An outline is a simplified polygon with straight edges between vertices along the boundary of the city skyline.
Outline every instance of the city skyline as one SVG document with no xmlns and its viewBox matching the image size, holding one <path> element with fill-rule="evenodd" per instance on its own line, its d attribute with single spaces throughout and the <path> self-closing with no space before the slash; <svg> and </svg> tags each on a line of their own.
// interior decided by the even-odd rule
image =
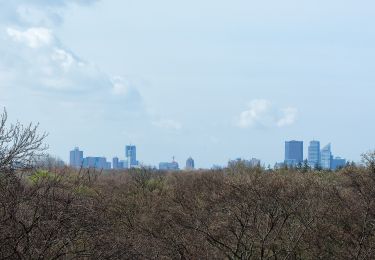
<svg viewBox="0 0 375 260">
<path fill-rule="evenodd" d="M 284 142 L 284 158 L 283 162 L 277 161 L 271 163 L 267 163 L 261 159 L 259 159 L 252 157 L 235 157 L 235 159 L 231 158 L 218 164 L 214 164 L 206 168 L 225 167 L 238 162 L 242 162 L 246 165 L 253 167 L 257 166 L 270 167 L 281 167 L 285 165 L 289 167 L 297 167 L 306 163 L 310 167 L 313 169 L 319 169 L 317 168 L 335 170 L 346 165 L 347 162 L 351 162 L 350 159 L 333 155 L 330 142 L 321 149 L 320 141 L 315 139 L 310 141 L 307 149 L 307 153 L 304 152 L 306 149 L 303 141 L 292 140 Z M 125 145 L 124 160 L 117 156 L 119 155 L 111 156 L 111 161 L 107 161 L 105 156 L 99 157 L 83 157 L 83 151 L 80 151 L 78 147 L 75 147 L 74 150 L 70 151 L 70 158 L 69 165 L 75 167 L 90 167 L 108 169 L 125 169 L 143 167 L 150 167 L 162 170 L 180 170 L 180 164 L 173 155 L 172 157 L 172 161 L 161 161 L 157 164 L 153 164 L 143 161 L 137 161 L 137 150 L 136 145 Z M 184 169 L 191 170 L 196 169 L 195 165 L 195 161 L 190 155 L 186 160 Z M 102 167 L 97 167 L 98 161 L 102 161 L 103 162 L 98 164 Z M 87 163 L 90 159 L 92 163 Z M 204 169 L 204 167 L 199 167 L 200 169 Z M 82 160 L 81 164 L 77 163 Z M 252 158 L 249 160 L 246 158 Z"/>
<path fill-rule="evenodd" d="M 157 168 L 157 166 L 153 165 L 148 165 L 144 163 L 137 160 L 137 150 L 135 145 L 125 145 L 124 160 L 121 160 L 117 155 L 112 157 L 112 161 L 108 161 L 106 157 L 102 156 L 84 156 L 84 151 L 77 147 L 70 151 L 70 159 L 67 163 L 70 167 L 77 168 L 94 168 L 108 170 L 121 170 L 126 169 L 146 167 Z M 175 157 L 173 155 L 172 162 L 160 162 L 158 169 L 161 170 L 180 170 L 179 164 L 175 161 Z M 191 157 L 189 157 L 186 162 L 185 170 L 194 170 L 195 166 L 194 159 Z"/>
<path fill-rule="evenodd" d="M 361 154 L 374 148 L 373 136 L 375 124 L 371 119 L 375 106 L 374 69 L 375 19 L 375 3 L 367 0 L 361 2 L 332 0 L 301 1 L 291 0 L 250 1 L 238 0 L 233 1 L 193 0 L 182 3 L 170 0 L 152 1 L 141 1 L 18 0 L 10 1 L 0 0 L 0 107 L 6 107 L 10 118 L 24 122 L 39 122 L 41 130 L 48 132 L 49 153 L 66 161 L 70 159 L 66 152 L 78 144 L 94 155 L 97 151 L 109 159 L 112 154 L 123 154 L 119 143 L 136 143 L 143 160 L 155 166 L 175 154 L 183 166 L 187 157 L 197 158 L 196 167 L 208 168 L 237 157 L 260 157 L 266 165 L 283 159 L 284 144 L 280 140 L 311 140 L 318 136 L 323 145 L 331 142 L 344 158 L 359 162 Z"/>
<path fill-rule="evenodd" d="M 307 164 L 307 166 L 313 169 L 334 170 L 344 167 L 348 161 L 342 157 L 334 156 L 332 152 L 331 143 L 329 143 L 320 150 L 320 141 L 316 140 L 310 141 L 308 148 L 308 152 L 307 157 L 304 157 L 304 141 L 299 141 L 294 140 L 290 141 L 285 141 L 285 155 L 284 164 L 290 167 L 297 167 Z M 283 163 L 278 163 L 281 165 Z"/>
</svg>

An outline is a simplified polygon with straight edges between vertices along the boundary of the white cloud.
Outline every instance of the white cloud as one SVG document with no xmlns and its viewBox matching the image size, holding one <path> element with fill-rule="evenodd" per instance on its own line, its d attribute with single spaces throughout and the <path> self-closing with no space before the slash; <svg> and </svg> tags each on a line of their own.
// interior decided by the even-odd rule
<svg viewBox="0 0 375 260">
<path fill-rule="evenodd" d="M 92 63 L 84 60 L 67 48 L 54 33 L 54 28 L 62 22 L 65 10 L 72 5 L 87 5 L 98 1 L 96 0 L 15 0 L 10 1 L 0 0 L 0 21 L 5 21 L 0 23 L 0 68 L 2 68 L 2 87 L 7 86 L 13 91 L 36 93 L 40 95 L 48 96 L 52 99 L 57 98 L 59 102 L 80 102 L 79 107 L 96 108 L 102 112 L 101 105 L 118 109 L 119 115 L 127 109 L 140 108 L 141 96 L 136 87 L 127 80 L 121 77 L 114 77 L 102 71 L 99 67 Z"/>
<path fill-rule="evenodd" d="M 67 6 L 72 5 L 86 5 L 91 4 L 99 0 L 0 0 L 0 20 L 13 23 L 14 24 L 26 26 L 49 26 L 56 25 L 60 24 L 63 20 L 63 15 L 65 10 Z"/>
<path fill-rule="evenodd" d="M 142 98 L 135 84 L 128 79 L 117 77 L 104 72 L 95 64 L 82 58 L 67 48 L 55 33 L 55 28 L 62 20 L 66 6 L 73 4 L 89 4 L 97 0 L 18 0 L 6 1 L 0 0 L 0 76 L 1 82 L 0 87 L 2 99 L 6 93 L 11 99 L 16 98 L 21 102 L 26 99 L 33 100 L 39 105 L 39 99 L 53 106 L 59 106 L 77 115 L 99 119 L 119 120 L 125 118 L 144 118 L 145 114 L 142 105 Z"/>
<path fill-rule="evenodd" d="M 261 99 L 257 99 L 251 101 L 248 106 L 248 109 L 240 113 L 239 119 L 238 122 L 238 126 L 242 128 L 252 127 L 258 124 L 264 124 L 265 121 L 269 119 L 269 113 L 272 106 L 271 102 L 267 100 Z"/>
<path fill-rule="evenodd" d="M 297 109 L 292 107 L 281 109 L 275 108 L 273 104 L 269 100 L 261 99 L 256 99 L 249 102 L 247 109 L 241 112 L 239 116 L 236 120 L 236 125 L 241 128 L 258 127 L 283 127 L 291 125 L 296 121 L 297 115 Z"/>
<path fill-rule="evenodd" d="M 51 30 L 42 27 L 32 28 L 22 31 L 11 28 L 6 29 L 9 41 L 6 50 L 8 59 L 4 59 L 0 61 L 4 67 L 15 76 L 13 79 L 15 85 L 38 91 L 44 90 L 49 91 L 60 91 L 76 93 L 89 90 L 93 91 L 98 88 L 110 87 L 110 79 L 93 64 L 85 62 L 80 59 L 70 51 L 62 47 L 59 43 Z"/>
<path fill-rule="evenodd" d="M 58 102 L 80 102 L 79 109 L 86 109 L 106 117 L 110 114 L 111 109 L 119 112 L 115 114 L 119 117 L 128 111 L 135 111 L 135 109 L 141 109 L 141 96 L 137 89 L 127 80 L 121 77 L 113 77 L 102 71 L 93 63 L 85 61 L 63 46 L 52 30 L 44 27 L 32 27 L 21 30 L 10 27 L 4 29 L 5 35 L 5 41 L 0 46 L 0 68 L 4 68 L 7 76 L 6 81 L 1 83 L 23 90 L 48 96 L 51 100 L 58 99 Z"/>
<path fill-rule="evenodd" d="M 282 127 L 287 126 L 294 124 L 297 118 L 298 111 L 297 109 L 292 107 L 289 107 L 283 110 L 283 116 L 278 120 L 277 125 L 278 127 Z"/>
<path fill-rule="evenodd" d="M 57 62 L 65 71 L 69 70 L 74 63 L 77 63 L 77 60 L 74 58 L 72 54 L 65 50 L 57 48 L 58 49 L 55 49 L 51 56 L 52 60 Z M 84 66 L 84 63 L 82 62 L 78 62 L 78 65 L 82 67 Z"/>
<path fill-rule="evenodd" d="M 159 119 L 161 120 L 153 121 L 152 123 L 154 126 L 165 129 L 172 130 L 180 130 L 182 127 L 181 123 L 178 122 L 170 119 Z"/>
<path fill-rule="evenodd" d="M 112 83 L 112 92 L 113 94 L 118 96 L 129 95 L 134 89 L 131 85 L 130 81 L 122 77 L 118 76 L 114 77 L 113 77 L 111 81 Z"/>
<path fill-rule="evenodd" d="M 51 30 L 50 30 L 46 28 L 39 27 L 37 28 L 30 28 L 25 31 L 22 31 L 11 28 L 7 28 L 7 33 L 13 40 L 17 42 L 24 43 L 31 48 L 39 48 L 44 46 L 49 45 L 53 42 L 53 36 Z"/>
</svg>

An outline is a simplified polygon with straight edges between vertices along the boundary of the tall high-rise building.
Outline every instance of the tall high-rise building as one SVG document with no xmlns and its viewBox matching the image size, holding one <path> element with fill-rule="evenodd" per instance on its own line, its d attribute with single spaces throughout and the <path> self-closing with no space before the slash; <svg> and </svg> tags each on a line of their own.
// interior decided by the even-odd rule
<svg viewBox="0 0 375 260">
<path fill-rule="evenodd" d="M 331 148 L 331 144 L 327 144 L 321 151 L 321 167 L 324 169 L 331 169 L 332 157 L 333 157 L 332 155 Z"/>
<path fill-rule="evenodd" d="M 119 158 L 118 157 L 114 157 L 112 160 L 112 165 L 113 169 L 119 169 L 120 168 L 119 165 Z"/>
<path fill-rule="evenodd" d="M 189 157 L 186 162 L 186 169 L 189 170 L 193 170 L 195 168 L 195 164 L 193 158 L 191 157 Z"/>
<path fill-rule="evenodd" d="M 80 151 L 78 147 L 75 147 L 75 149 L 71 151 L 70 152 L 70 165 L 71 167 L 80 168 L 82 166 L 83 160 L 83 151 Z"/>
<path fill-rule="evenodd" d="M 320 155 L 321 157 L 320 150 L 320 142 L 318 141 L 312 140 L 314 141 L 311 141 L 309 146 L 308 149 L 308 163 L 310 167 L 315 168 L 319 167 L 320 165 Z"/>
<path fill-rule="evenodd" d="M 285 144 L 285 164 L 287 164 L 289 166 L 295 166 L 303 162 L 303 141 L 296 141 L 292 140 L 294 141 L 286 141 Z"/>
<path fill-rule="evenodd" d="M 128 168 L 132 168 L 133 167 L 138 166 L 138 162 L 136 156 L 136 146 L 132 145 L 127 145 L 125 148 L 125 156 L 127 160 L 128 164 Z"/>
</svg>

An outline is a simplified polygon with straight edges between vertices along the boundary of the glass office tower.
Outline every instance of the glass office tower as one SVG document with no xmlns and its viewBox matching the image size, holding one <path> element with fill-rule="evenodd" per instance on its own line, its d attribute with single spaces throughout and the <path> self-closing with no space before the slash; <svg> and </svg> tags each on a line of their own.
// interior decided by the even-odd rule
<svg viewBox="0 0 375 260">
<path fill-rule="evenodd" d="M 320 158 L 321 154 L 320 153 L 320 142 L 318 141 L 312 140 L 314 141 L 311 141 L 309 146 L 308 149 L 308 163 L 310 167 L 314 168 L 318 168 L 320 165 Z"/>
<path fill-rule="evenodd" d="M 324 169 L 331 169 L 332 155 L 331 148 L 331 144 L 327 144 L 321 151 L 321 167 Z"/>
<path fill-rule="evenodd" d="M 128 164 L 128 168 L 130 168 L 134 167 L 138 165 L 138 162 L 136 156 L 136 146 L 132 145 L 127 145 L 125 148 L 125 156 L 127 160 Z"/>
<path fill-rule="evenodd" d="M 83 151 L 80 151 L 78 147 L 75 147 L 75 149 L 71 151 L 70 152 L 70 165 L 71 167 L 80 168 L 82 166 L 83 160 Z"/>
<path fill-rule="evenodd" d="M 285 144 L 285 164 L 289 166 L 293 166 L 294 167 L 303 162 L 303 141 L 296 141 L 292 140 L 294 141 L 286 141 Z"/>
</svg>

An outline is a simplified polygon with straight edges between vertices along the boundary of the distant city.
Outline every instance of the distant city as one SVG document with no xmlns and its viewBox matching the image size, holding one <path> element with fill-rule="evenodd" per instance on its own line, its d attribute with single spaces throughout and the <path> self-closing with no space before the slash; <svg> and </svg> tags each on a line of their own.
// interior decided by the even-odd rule
<svg viewBox="0 0 375 260">
<path fill-rule="evenodd" d="M 114 157 L 111 162 L 107 161 L 107 158 L 103 157 L 84 157 L 84 152 L 77 147 L 74 150 L 70 151 L 70 161 L 69 166 L 77 168 L 92 168 L 108 170 L 112 169 L 114 170 L 118 170 L 134 168 L 140 168 L 145 166 L 141 165 L 137 159 L 137 153 L 135 145 L 125 145 L 125 159 L 121 161 L 118 157 Z M 179 164 L 174 159 L 170 162 L 159 162 L 159 170 L 180 170 Z M 186 162 L 186 166 L 185 169 L 190 170 L 195 169 L 195 164 L 193 158 L 189 157 Z"/>
<path fill-rule="evenodd" d="M 310 141 L 308 149 L 308 156 L 305 160 L 303 154 L 304 146 L 303 141 L 285 141 L 285 158 L 283 163 L 278 163 L 275 167 L 286 167 L 284 166 L 292 167 L 296 167 L 304 165 L 310 167 L 314 169 L 335 170 L 342 167 L 346 166 L 346 159 L 339 157 L 333 156 L 330 143 L 321 149 L 320 146 L 320 142 L 316 140 Z"/>
<path fill-rule="evenodd" d="M 304 141 L 285 141 L 285 154 L 284 161 L 275 164 L 274 168 L 291 167 L 308 167 L 313 169 L 336 170 L 345 166 L 347 162 L 346 159 L 332 155 L 331 144 L 326 145 L 321 150 L 320 142 L 316 140 L 310 141 L 308 148 L 308 154 L 307 158 L 304 158 Z M 108 161 L 106 157 L 96 157 L 94 156 L 84 157 L 84 152 L 77 147 L 74 150 L 70 151 L 70 159 L 69 166 L 77 168 L 91 168 L 109 170 L 117 170 L 146 167 L 137 161 L 137 150 L 135 145 L 125 145 L 124 158 L 123 160 L 118 157 L 113 157 L 112 162 Z M 227 165 L 230 166 L 240 162 L 247 166 L 252 167 L 262 166 L 260 159 L 254 158 L 249 160 L 238 158 L 235 160 L 230 160 Z M 160 162 L 158 166 L 158 170 L 164 170 L 169 171 L 180 170 L 180 166 L 173 156 L 172 162 Z M 184 169 L 189 170 L 195 170 L 195 160 L 190 156 L 186 161 Z M 219 166 L 214 166 L 211 168 L 222 168 Z"/>
</svg>

